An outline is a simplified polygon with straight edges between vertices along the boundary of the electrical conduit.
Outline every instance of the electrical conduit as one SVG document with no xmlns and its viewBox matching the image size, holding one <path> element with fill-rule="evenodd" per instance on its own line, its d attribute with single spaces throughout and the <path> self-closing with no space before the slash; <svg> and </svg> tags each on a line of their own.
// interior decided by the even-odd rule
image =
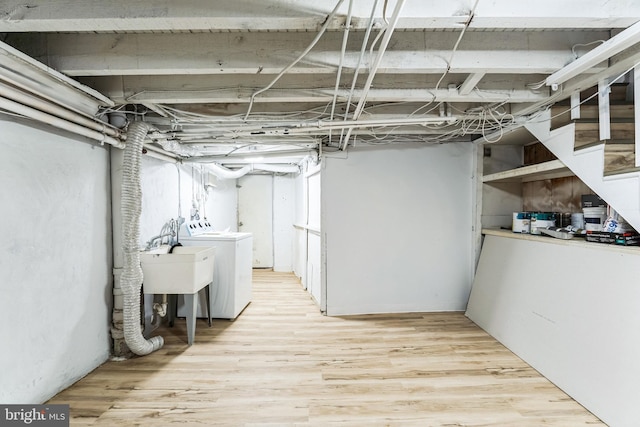
<svg viewBox="0 0 640 427">
<path fill-rule="evenodd" d="M 159 335 L 148 340 L 144 338 L 140 323 L 140 294 L 143 278 L 139 255 L 140 221 L 142 206 L 141 200 L 142 196 L 140 171 L 143 143 L 147 133 L 151 130 L 151 126 L 143 122 L 134 122 L 129 125 L 127 136 L 127 142 L 124 153 L 122 192 L 122 243 L 124 262 L 120 283 L 123 295 L 124 338 L 127 345 L 132 352 L 138 355 L 146 355 L 162 347 L 165 342 Z"/>
<path fill-rule="evenodd" d="M 359 100 L 352 117 L 352 121 L 357 121 L 360 117 L 365 105 L 368 94 L 374 78 L 379 67 L 392 35 L 398 22 L 400 13 L 406 0 L 398 0 L 388 27 L 385 31 L 376 56 L 370 70 Z M 340 150 L 346 150 L 352 132 L 352 128 L 349 128 L 344 139 L 344 143 Z"/>
</svg>

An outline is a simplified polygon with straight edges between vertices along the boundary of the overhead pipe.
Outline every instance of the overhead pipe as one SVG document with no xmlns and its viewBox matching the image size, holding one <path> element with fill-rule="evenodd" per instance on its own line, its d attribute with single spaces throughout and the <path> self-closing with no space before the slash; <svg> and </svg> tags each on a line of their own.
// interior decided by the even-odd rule
<svg viewBox="0 0 640 427">
<path fill-rule="evenodd" d="M 353 121 L 357 121 L 363 111 L 370 88 L 392 35 L 398 22 L 400 13 L 406 0 L 398 0 L 388 26 L 381 41 L 376 57 L 369 73 L 357 106 L 352 117 Z M 340 149 L 345 151 L 353 128 L 349 128 L 345 137 L 344 138 L 344 144 Z"/>
<path fill-rule="evenodd" d="M 107 143 L 117 148 L 124 148 L 125 144 L 120 140 L 97 131 L 63 119 L 39 110 L 0 96 L 0 108 L 50 125 L 97 141 L 101 143 Z"/>
<path fill-rule="evenodd" d="M 143 335 L 140 323 L 140 295 L 143 279 L 143 274 L 140 264 L 139 244 L 140 232 L 140 218 L 142 209 L 141 172 L 141 160 L 143 144 L 147 133 L 151 130 L 151 126 L 144 122 L 134 122 L 129 125 L 127 136 L 127 142 L 124 152 L 124 161 L 122 171 L 123 178 L 121 200 L 122 230 L 122 245 L 123 265 L 120 283 L 123 295 L 123 306 L 124 338 L 127 345 L 132 352 L 138 355 L 146 355 L 162 347 L 165 342 L 160 335 L 147 340 Z"/>
<path fill-rule="evenodd" d="M 453 123 L 460 119 L 451 115 L 446 117 L 428 117 L 406 118 L 389 119 L 357 120 L 335 121 L 334 122 L 324 121 L 304 122 L 294 126 L 278 128 L 266 128 L 261 135 L 270 136 L 281 136 L 296 135 L 310 133 L 317 130 L 322 131 L 338 129 L 347 129 L 352 130 L 356 128 L 399 126 L 418 126 L 430 124 Z M 248 137 L 253 136 L 251 132 L 238 131 L 234 135 L 237 137 Z"/>
<path fill-rule="evenodd" d="M 106 135 L 119 139 L 123 136 L 121 132 L 105 123 L 90 119 L 90 118 L 71 111 L 60 106 L 46 101 L 42 99 L 6 85 L 0 83 L 0 96 L 7 98 L 25 105 L 83 126 L 100 132 Z"/>
<path fill-rule="evenodd" d="M 317 158 L 317 151 L 310 149 L 296 149 L 298 150 L 276 151 L 264 152 L 249 154 L 248 153 L 227 155 L 221 154 L 217 155 L 213 154 L 206 155 L 185 159 L 182 161 L 185 163 L 216 163 L 220 164 L 225 163 L 232 163 L 236 164 L 241 163 L 258 163 L 263 164 L 268 162 L 272 164 L 271 160 L 276 162 L 282 158 L 287 158 L 295 155 L 295 157 L 312 157 Z"/>
<path fill-rule="evenodd" d="M 72 79 L 3 42 L 0 42 L 0 79 L 20 89 L 46 99 L 51 102 L 80 113 L 91 114 L 95 113 L 100 106 L 114 107 L 113 101 L 95 90 Z"/>
<path fill-rule="evenodd" d="M 155 151 L 152 151 L 148 150 L 148 147 L 145 147 L 147 150 L 144 154 L 149 157 L 171 163 L 178 163 L 178 160 L 174 157 Z"/>
</svg>

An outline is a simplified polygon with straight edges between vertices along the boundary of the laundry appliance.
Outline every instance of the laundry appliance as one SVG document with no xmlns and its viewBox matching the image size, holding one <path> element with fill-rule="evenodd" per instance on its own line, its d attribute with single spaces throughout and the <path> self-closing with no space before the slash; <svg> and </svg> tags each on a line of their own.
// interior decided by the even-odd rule
<svg viewBox="0 0 640 427">
<path fill-rule="evenodd" d="M 252 233 L 228 232 L 214 231 L 210 223 L 206 221 L 187 221 L 182 225 L 179 241 L 183 246 L 211 246 L 216 247 L 216 251 L 213 281 L 210 291 L 210 310 L 212 318 L 229 319 L 234 320 L 250 302 L 252 297 L 252 263 L 253 241 Z M 206 297 L 200 296 L 198 303 L 197 317 L 206 317 Z M 186 310 L 182 298 L 178 297 L 178 316 L 186 316 Z"/>
</svg>

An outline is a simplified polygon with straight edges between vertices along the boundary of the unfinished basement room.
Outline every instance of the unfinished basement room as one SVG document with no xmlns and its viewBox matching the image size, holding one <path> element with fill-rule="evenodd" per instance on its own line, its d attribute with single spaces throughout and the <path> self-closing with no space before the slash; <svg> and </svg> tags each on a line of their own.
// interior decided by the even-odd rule
<svg viewBox="0 0 640 427">
<path fill-rule="evenodd" d="M 0 313 L 0 426 L 103 426 L 488 427 L 588 426 L 639 427 L 640 421 L 640 140 L 640 10 L 636 0 L 455 0 L 443 1 L 393 0 L 138 0 L 2 0 L 0 6 L 0 235 L 5 239 L 0 249 L 2 309 Z"/>
</svg>

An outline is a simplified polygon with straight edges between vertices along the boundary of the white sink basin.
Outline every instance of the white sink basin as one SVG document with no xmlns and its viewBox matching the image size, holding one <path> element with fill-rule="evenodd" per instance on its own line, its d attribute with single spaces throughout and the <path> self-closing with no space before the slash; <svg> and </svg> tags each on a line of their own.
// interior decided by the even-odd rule
<svg viewBox="0 0 640 427">
<path fill-rule="evenodd" d="M 140 253 L 141 266 L 143 271 L 143 293 L 148 294 L 194 294 L 213 281 L 215 247 L 187 246 L 178 246 L 173 248 L 173 253 L 169 254 L 162 251 L 153 251 Z"/>
</svg>

